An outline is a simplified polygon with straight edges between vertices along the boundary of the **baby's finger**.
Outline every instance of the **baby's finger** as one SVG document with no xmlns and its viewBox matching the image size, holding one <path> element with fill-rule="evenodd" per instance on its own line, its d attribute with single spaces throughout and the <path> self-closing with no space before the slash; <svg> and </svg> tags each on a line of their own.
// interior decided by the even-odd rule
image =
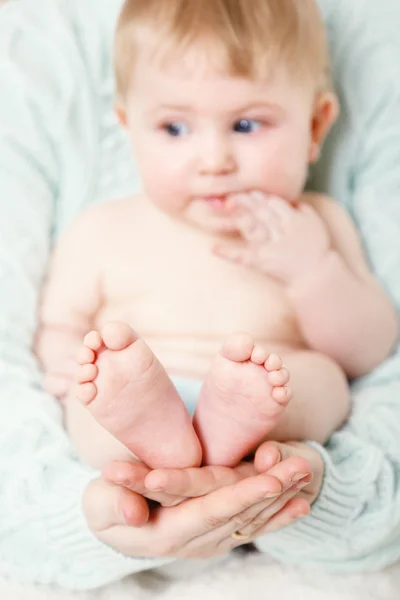
<svg viewBox="0 0 400 600">
<path fill-rule="evenodd" d="M 213 249 L 214 254 L 228 261 L 236 264 L 240 264 L 244 266 L 250 267 L 255 265 L 255 256 L 253 251 L 249 248 L 242 246 L 236 246 L 224 244 L 216 244 Z"/>
<path fill-rule="evenodd" d="M 250 197 L 238 201 L 237 224 L 241 231 L 244 237 L 250 241 L 259 242 L 272 241 L 282 229 L 282 220 L 279 214 L 274 210 L 273 205 L 269 202 L 268 197 L 258 192 L 254 192 Z"/>
<path fill-rule="evenodd" d="M 230 485 L 255 474 L 253 465 L 250 463 L 242 463 L 233 469 L 227 467 L 211 466 L 199 468 L 191 468 L 182 470 L 174 469 L 160 469 L 152 471 L 148 474 L 145 480 L 145 484 L 148 490 L 158 489 L 177 496 L 194 497 L 202 496 L 210 493 L 222 487 Z M 271 481 L 272 488 L 278 492 L 280 488 L 279 483 Z"/>
<path fill-rule="evenodd" d="M 258 230 L 258 224 L 256 216 L 250 211 L 244 210 L 246 211 L 240 210 L 235 214 L 234 221 L 235 225 L 242 236 L 246 240 L 252 240 L 259 235 Z"/>
<path fill-rule="evenodd" d="M 250 198 L 250 193 L 241 193 L 235 194 L 230 196 L 227 200 L 226 204 L 228 208 L 231 212 L 236 212 L 241 209 L 244 209 L 246 212 L 251 209 L 254 204 L 251 197 Z"/>
<path fill-rule="evenodd" d="M 293 211 L 296 210 L 290 202 L 281 198 L 277 196 L 269 196 L 267 201 L 269 206 L 280 219 L 282 221 L 293 215 Z"/>
<path fill-rule="evenodd" d="M 254 190 L 245 193 L 241 193 L 230 196 L 228 203 L 230 207 L 237 209 L 241 208 L 247 211 L 253 212 L 265 205 L 268 196 L 262 192 Z"/>
</svg>

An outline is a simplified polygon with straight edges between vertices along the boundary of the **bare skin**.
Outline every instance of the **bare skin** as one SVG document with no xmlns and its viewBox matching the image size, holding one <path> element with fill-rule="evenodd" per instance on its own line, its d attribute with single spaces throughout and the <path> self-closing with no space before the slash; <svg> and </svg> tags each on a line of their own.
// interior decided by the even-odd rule
<svg viewBox="0 0 400 600">
<path fill-rule="evenodd" d="M 204 381 L 224 338 L 239 328 L 249 332 L 257 347 L 280 355 L 291 376 L 291 387 L 294 399 L 281 414 L 271 431 L 266 427 L 265 436 L 278 441 L 312 439 L 322 442 L 347 418 L 349 395 L 345 372 L 328 354 L 343 351 L 342 363 L 349 355 L 349 373 L 363 357 L 357 337 L 338 344 L 336 331 L 350 332 L 356 323 L 358 311 L 349 305 L 357 295 L 358 306 L 369 301 L 371 312 L 382 314 L 387 311 L 386 300 L 368 272 L 356 239 L 350 244 L 339 236 L 350 225 L 333 203 L 311 197 L 308 201 L 321 216 L 332 238 L 330 251 L 320 258 L 311 277 L 304 260 L 296 267 L 291 262 L 297 251 L 292 248 L 285 264 L 279 266 L 279 272 L 287 271 L 289 280 L 295 276 L 295 282 L 279 284 L 266 274 L 240 266 L 232 245 L 220 252 L 233 263 L 223 261 L 211 253 L 214 239 L 169 220 L 149 205 L 134 199 L 101 206 L 85 214 L 62 241 L 56 253 L 42 308 L 43 327 L 38 336 L 37 350 L 46 371 L 55 380 L 60 374 L 70 387 L 66 400 L 66 424 L 77 449 L 90 465 L 101 468 L 109 459 L 130 460 L 133 450 L 127 450 L 122 439 L 133 449 L 132 442 L 125 429 L 131 410 L 123 409 L 108 432 L 110 417 L 95 410 L 87 411 L 71 389 L 70 363 L 76 347 L 82 344 L 82 332 L 94 325 L 98 331 L 115 318 L 123 318 L 126 323 L 145 332 L 144 338 L 169 375 L 176 374 Z M 107 363 L 108 351 L 101 350 L 98 360 L 93 349 L 86 347 L 79 361 L 87 366 L 80 377 L 90 390 L 100 368 Z M 176 463 L 153 463 L 151 456 L 158 457 L 158 445 L 145 451 L 148 460 L 157 467 L 196 466 L 201 460 L 189 426 L 190 450 Z M 205 408 L 208 397 L 204 393 L 202 417 L 196 416 L 196 426 L 206 446 L 204 454 L 220 453 L 222 444 L 208 436 L 207 442 L 199 421 L 212 423 L 213 417 Z M 132 236 L 132 223 L 151 222 L 155 237 L 163 242 L 163 253 L 155 253 L 151 242 L 138 227 Z M 323 353 L 309 349 L 301 335 L 300 323 L 309 337 L 319 335 L 322 343 L 332 340 L 332 348 Z M 279 261 L 284 259 L 283 250 L 289 252 L 291 237 L 279 241 Z M 333 273 L 328 296 L 315 282 L 329 277 Z M 177 411 L 181 404 L 176 392 L 163 379 Z M 250 211 L 264 210 L 259 219 L 261 229 L 271 225 L 261 221 L 267 207 L 256 202 Z M 184 281 L 188 263 L 193 265 L 193 285 L 188 287 Z M 323 227 L 312 219 L 307 240 L 317 240 L 314 230 Z M 243 446 L 246 450 L 253 432 L 247 436 L 242 426 Z M 107 301 L 101 301 L 98 284 L 100 272 L 102 277 L 102 289 Z M 258 244 L 244 226 L 243 236 L 249 235 L 249 246 Z M 218 335 L 213 335 L 214 315 L 218 315 Z M 228 427 L 223 432 L 226 439 L 234 439 Z M 331 256 L 336 257 L 337 267 L 332 269 Z M 180 421 L 187 423 L 187 415 L 181 412 Z M 122 377 L 129 379 L 129 363 Z M 105 384 L 105 369 L 98 379 Z M 77 282 L 73 290 L 64 283 Z M 148 444 L 154 440 L 153 429 L 148 438 Z M 233 429 L 237 437 L 237 424 L 232 419 Z M 293 218 L 285 210 L 282 219 Z M 310 246 L 310 254 L 315 261 L 315 250 Z M 58 394 L 59 390 L 51 388 L 48 392 Z M 142 454 L 140 443 L 135 453 Z M 176 272 L 167 269 L 172 263 Z M 334 315 L 337 324 L 330 325 Z M 106 233 L 119 231 L 119 236 Z M 370 345 L 366 359 L 370 360 Z"/>
<path fill-rule="evenodd" d="M 355 227 L 339 204 L 324 196 L 304 192 L 309 163 L 317 159 L 324 138 L 337 114 L 337 102 L 331 93 L 316 94 L 313 87 L 296 84 L 284 64 L 277 66 L 277 73 L 265 82 L 223 75 L 210 64 L 201 72 L 179 62 L 176 69 L 166 70 L 146 55 L 131 80 L 135 91 L 117 111 L 122 124 L 126 126 L 138 158 L 145 193 L 91 209 L 81 216 L 61 240 L 56 250 L 40 312 L 42 327 L 37 339 L 37 352 L 47 375 L 48 392 L 61 396 L 68 392 L 66 422 L 76 446 L 91 464 L 103 464 L 106 459 L 121 458 L 121 439 L 127 439 L 131 448 L 135 445 L 127 432 L 132 404 L 141 403 L 141 393 L 125 395 L 118 416 L 112 404 L 107 413 L 99 399 L 108 400 L 107 385 L 115 386 L 106 365 L 109 349 L 86 360 L 83 375 L 94 410 L 86 412 L 68 388 L 70 357 L 86 333 L 117 319 L 138 330 L 168 374 L 205 382 L 195 424 L 204 445 L 206 460 L 230 461 L 260 437 L 260 429 L 249 416 L 255 404 L 266 436 L 284 439 L 325 441 L 347 417 L 350 402 L 347 380 L 367 373 L 389 354 L 398 336 L 397 314 L 369 270 Z M 279 354 L 290 374 L 294 401 L 281 411 L 282 398 L 275 398 L 270 386 L 282 387 L 282 368 L 277 384 L 269 380 L 268 368 L 254 360 L 250 351 L 242 361 L 217 354 L 224 339 L 236 331 L 245 331 L 264 352 Z M 227 426 L 213 426 L 213 398 L 219 408 L 227 405 L 227 395 L 237 391 L 239 369 L 245 379 L 240 396 L 247 425 L 238 426 L 236 403 Z M 155 428 L 147 428 L 150 460 L 166 455 L 157 442 L 158 427 L 172 417 L 164 407 L 160 416 L 149 410 L 143 423 L 155 419 Z M 175 393 L 163 375 L 157 382 L 166 392 L 178 417 L 175 439 L 180 437 L 180 424 L 186 422 Z M 185 426 L 183 435 L 192 437 L 187 458 L 180 459 L 188 465 L 199 459 L 191 428 Z M 179 98 L 183 98 L 190 111 L 170 111 Z M 129 364 L 124 366 L 122 378 L 133 389 Z M 188 56 L 205 59 L 201 43 Z M 235 387 L 222 374 L 227 364 Z M 234 445 L 238 437 L 238 449 L 223 449 L 228 440 Z M 109 400 L 113 403 L 120 390 L 117 383 Z M 257 393 L 244 391 L 247 383 L 252 390 L 255 376 Z M 254 103 L 265 108 L 254 118 Z M 161 438 L 168 448 L 169 435 L 164 429 Z M 92 399 L 95 379 L 100 395 Z M 121 352 L 130 356 L 132 348 L 122 348 Z"/>
<path fill-rule="evenodd" d="M 102 329 L 101 334 L 94 330 L 86 336 L 80 354 L 79 361 L 81 365 L 78 377 L 80 381 L 77 391 L 77 398 L 85 405 L 96 420 L 100 421 L 108 432 L 117 436 L 120 443 L 149 466 L 168 466 L 180 464 L 181 468 L 199 466 L 201 462 L 201 447 L 195 433 L 185 406 L 161 364 L 141 338 L 127 325 L 120 323 L 110 323 Z M 179 431 L 179 443 L 175 442 Z M 153 439 L 155 443 L 149 444 L 149 439 Z"/>
<path fill-rule="evenodd" d="M 310 500 L 296 497 L 300 489 L 307 489 L 314 466 L 300 456 L 285 458 L 282 452 L 281 461 L 260 476 L 251 464 L 245 480 L 232 469 L 226 469 L 227 474 L 212 485 L 200 484 L 201 493 L 188 493 L 193 499 L 172 508 L 159 508 L 150 515 L 141 493 L 119 485 L 112 485 L 101 480 L 92 482 L 86 491 L 84 499 L 84 510 L 91 530 L 104 542 L 129 556 L 173 556 L 185 558 L 207 558 L 224 553 L 244 542 L 232 539 L 231 534 L 239 529 L 249 535 L 248 541 L 261 534 L 272 531 L 308 514 Z M 196 469 L 199 473 L 205 469 Z"/>
<path fill-rule="evenodd" d="M 290 376 L 277 356 L 268 354 L 260 347 L 255 346 L 250 336 L 244 335 L 233 336 L 226 341 L 205 380 L 194 422 L 194 430 L 184 405 L 167 374 L 149 348 L 128 325 L 121 323 L 110 323 L 99 332 L 93 331 L 86 336 L 78 358 L 81 364 L 76 398 L 85 405 L 93 417 L 126 448 L 148 466 L 182 468 L 199 465 L 201 461 L 201 448 L 198 437 L 207 454 L 203 459 L 207 464 L 234 465 L 276 424 L 290 398 L 290 391 L 286 386 Z M 101 455 L 85 457 L 101 466 Z M 98 440 L 95 447 L 105 446 L 111 451 L 107 440 Z M 157 443 L 149 443 L 157 431 Z M 123 459 L 125 450 L 120 447 L 119 458 Z M 236 444 L 230 443 L 233 435 Z"/>
<path fill-rule="evenodd" d="M 235 466 L 247 454 L 252 450 L 257 443 L 274 429 L 291 397 L 291 391 L 286 385 L 289 380 L 289 373 L 278 356 L 268 353 L 263 347 L 255 345 L 251 336 L 243 334 L 229 337 L 215 358 L 203 384 L 194 418 L 194 426 L 202 446 L 204 464 L 211 465 Z"/>
</svg>

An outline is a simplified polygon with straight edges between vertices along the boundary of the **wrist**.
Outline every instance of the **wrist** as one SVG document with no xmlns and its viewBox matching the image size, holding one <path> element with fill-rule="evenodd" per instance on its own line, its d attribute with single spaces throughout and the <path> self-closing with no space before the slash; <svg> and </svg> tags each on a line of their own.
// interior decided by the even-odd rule
<svg viewBox="0 0 400 600">
<path fill-rule="evenodd" d="M 315 260 L 313 264 L 308 265 L 302 272 L 296 274 L 293 278 L 287 285 L 287 291 L 290 297 L 294 298 L 301 296 L 312 294 L 313 290 L 321 287 L 321 285 L 328 278 L 330 278 L 332 273 L 336 272 L 338 264 L 341 260 L 341 258 L 335 250 L 330 249 L 319 258 Z"/>
</svg>

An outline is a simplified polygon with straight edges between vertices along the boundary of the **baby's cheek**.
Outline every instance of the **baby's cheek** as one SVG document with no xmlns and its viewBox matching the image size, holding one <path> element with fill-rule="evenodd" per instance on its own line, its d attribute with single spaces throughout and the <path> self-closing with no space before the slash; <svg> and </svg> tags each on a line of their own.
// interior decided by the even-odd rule
<svg viewBox="0 0 400 600">
<path fill-rule="evenodd" d="M 272 157 L 260 167 L 258 175 L 259 185 L 260 189 L 266 193 L 279 196 L 283 196 L 287 188 L 289 170 L 286 162 L 276 157 Z"/>
<path fill-rule="evenodd" d="M 265 193 L 275 195 L 282 198 L 296 198 L 302 193 L 307 175 L 307 170 L 304 165 L 297 160 L 285 160 L 274 158 L 268 163 L 260 173 L 260 177 L 261 183 L 260 187 Z"/>
<path fill-rule="evenodd" d="M 156 205 L 165 210 L 172 211 L 177 208 L 178 208 L 180 200 L 184 194 L 182 182 L 178 176 L 174 176 L 168 169 L 158 167 L 146 172 L 142 172 L 142 178 L 144 190 L 146 194 Z"/>
</svg>

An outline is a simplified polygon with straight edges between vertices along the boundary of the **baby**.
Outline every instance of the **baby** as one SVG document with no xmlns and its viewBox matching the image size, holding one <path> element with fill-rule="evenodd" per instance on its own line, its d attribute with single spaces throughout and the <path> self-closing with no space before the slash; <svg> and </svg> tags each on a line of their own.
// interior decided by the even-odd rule
<svg viewBox="0 0 400 600">
<path fill-rule="evenodd" d="M 80 216 L 58 242 L 43 295 L 36 350 L 46 375 L 46 389 L 64 399 L 67 427 L 81 456 L 96 468 L 109 459 L 127 459 L 134 455 L 151 467 L 186 467 L 204 464 L 234 465 L 263 439 L 324 441 L 346 420 L 350 405 L 348 381 L 369 372 L 389 354 L 398 336 L 397 314 L 368 268 L 355 228 L 339 203 L 319 194 L 304 192 L 309 165 L 318 159 L 323 141 L 338 114 L 338 102 L 332 90 L 325 30 L 314 0 L 126 0 L 118 25 L 115 49 L 117 81 L 117 113 L 130 138 L 140 170 L 144 193 L 93 207 Z M 184 404 L 194 395 L 199 397 L 193 423 Z M 78 348 L 78 387 L 71 385 L 73 358 Z"/>
</svg>

